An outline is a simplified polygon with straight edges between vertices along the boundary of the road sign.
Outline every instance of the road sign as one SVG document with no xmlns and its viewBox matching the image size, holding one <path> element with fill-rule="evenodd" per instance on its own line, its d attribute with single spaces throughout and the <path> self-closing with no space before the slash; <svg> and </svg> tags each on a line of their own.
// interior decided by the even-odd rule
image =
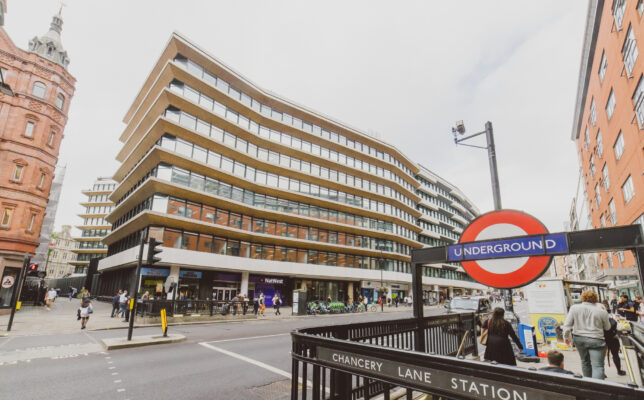
<svg viewBox="0 0 644 400">
<path fill-rule="evenodd" d="M 500 210 L 481 215 L 469 224 L 462 233 L 459 244 L 448 247 L 448 261 L 460 262 L 468 275 L 478 282 L 491 287 L 500 288 L 512 288 L 524 286 L 540 277 L 546 270 L 555 254 L 568 254 L 567 236 L 563 233 L 550 234 L 545 226 L 537 219 L 523 212 L 514 210 Z"/>
<path fill-rule="evenodd" d="M 4 277 L 3 277 L 1 286 L 6 289 L 10 288 L 13 286 L 15 282 L 15 278 L 12 276 L 8 275 Z"/>
</svg>

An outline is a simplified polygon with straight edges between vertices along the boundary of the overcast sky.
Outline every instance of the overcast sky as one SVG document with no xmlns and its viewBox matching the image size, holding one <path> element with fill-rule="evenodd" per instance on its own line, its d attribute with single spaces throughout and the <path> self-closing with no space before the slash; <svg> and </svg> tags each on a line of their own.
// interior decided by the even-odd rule
<svg viewBox="0 0 644 400">
<path fill-rule="evenodd" d="M 65 0 L 62 40 L 72 61 L 68 69 L 78 79 L 58 164 L 68 166 L 56 220 L 57 228 L 64 224 L 80 225 L 81 190 L 90 187 L 96 176 L 111 176 L 119 165 L 114 158 L 122 146 L 118 139 L 124 127 L 122 119 L 174 29 L 260 86 L 359 129 L 373 133 L 460 188 L 483 213 L 493 208 L 487 153 L 483 150 L 455 146 L 450 131 L 456 120 L 464 120 L 469 133 L 481 131 L 486 120 L 493 121 L 503 207 L 523 210 L 541 219 L 551 231 L 562 231 L 575 189 L 578 168 L 575 147 L 570 137 L 587 5 L 587 1 L 289 1 Z M 9 0 L 5 28 L 17 45 L 25 49 L 30 38 L 45 33 L 60 4 L 54 0 Z"/>
</svg>

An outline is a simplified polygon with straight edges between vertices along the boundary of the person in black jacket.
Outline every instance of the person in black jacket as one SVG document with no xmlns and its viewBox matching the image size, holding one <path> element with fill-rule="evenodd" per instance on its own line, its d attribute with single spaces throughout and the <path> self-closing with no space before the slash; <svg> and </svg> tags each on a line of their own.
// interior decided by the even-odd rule
<svg viewBox="0 0 644 400">
<path fill-rule="evenodd" d="M 627 373 L 621 369 L 621 361 L 619 356 L 620 344 L 619 340 L 616 336 L 617 323 L 613 317 L 609 314 L 610 329 L 605 331 L 604 332 L 604 336 L 608 351 L 609 350 L 617 370 L 618 375 L 622 376 Z M 605 306 L 598 303 L 597 306 L 605 310 Z"/>
<path fill-rule="evenodd" d="M 499 363 L 510 365 L 516 365 L 516 361 L 512 347 L 508 337 L 510 336 L 520 349 L 523 350 L 523 347 L 520 342 L 510 323 L 504 319 L 504 309 L 498 307 L 494 309 L 493 316 L 483 324 L 482 328 L 488 330 L 488 335 L 486 347 L 484 355 L 484 359 L 490 361 L 495 361 Z"/>
<path fill-rule="evenodd" d="M 119 313 L 119 305 L 121 292 L 119 289 L 119 291 L 113 298 L 112 303 L 113 307 L 112 309 L 111 316 L 112 318 Z"/>
<path fill-rule="evenodd" d="M 549 365 L 547 367 L 543 367 L 538 370 L 542 371 L 553 372 L 557 373 L 570 374 L 574 375 L 574 373 L 570 371 L 564 369 L 564 355 L 560 352 L 556 350 L 551 350 L 547 353 L 547 357 Z"/>
</svg>

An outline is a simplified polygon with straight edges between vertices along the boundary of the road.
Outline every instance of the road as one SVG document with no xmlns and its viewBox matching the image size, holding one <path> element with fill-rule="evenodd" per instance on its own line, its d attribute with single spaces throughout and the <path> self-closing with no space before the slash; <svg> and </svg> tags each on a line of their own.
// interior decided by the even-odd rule
<svg viewBox="0 0 644 400">
<path fill-rule="evenodd" d="M 290 333 L 293 329 L 322 325 L 373 321 L 411 317 L 410 311 L 395 313 L 367 313 L 333 316 L 304 317 L 280 320 L 272 319 L 199 325 L 170 326 L 170 332 L 184 334 L 188 340 L 179 343 L 109 351 L 104 351 L 98 342 L 101 338 L 125 336 L 126 330 L 110 330 L 48 335 L 0 338 L 0 399 L 119 399 L 289 399 L 290 381 Z M 134 335 L 159 334 L 160 328 L 139 328 Z M 427 314 L 444 312 L 441 310 L 427 310 Z"/>
</svg>

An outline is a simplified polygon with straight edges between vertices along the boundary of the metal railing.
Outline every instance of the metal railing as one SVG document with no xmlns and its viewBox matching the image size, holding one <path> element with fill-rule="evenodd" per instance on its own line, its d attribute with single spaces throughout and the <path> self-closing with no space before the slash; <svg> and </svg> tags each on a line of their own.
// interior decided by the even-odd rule
<svg viewBox="0 0 644 400">
<path fill-rule="evenodd" d="M 622 400 L 644 398 L 644 390 L 636 387 L 562 374 L 543 372 L 454 357 L 461 343 L 465 343 L 459 355 L 477 354 L 475 336 L 468 344 L 468 337 L 474 334 L 473 314 L 431 316 L 422 319 L 419 327 L 414 319 L 392 320 L 353 325 L 340 325 L 292 331 L 292 366 L 291 399 L 349 399 L 353 400 L 377 398 L 387 400 L 400 394 L 410 400 L 422 392 L 452 400 L 490 399 L 499 400 L 511 399 L 532 400 Z M 415 337 L 424 337 L 426 353 L 413 351 Z M 420 336 L 409 332 L 418 328 L 423 331 Z"/>
<path fill-rule="evenodd" d="M 144 317 L 160 317 L 160 310 L 166 309 L 167 316 L 185 315 L 183 316 L 198 315 L 210 316 L 217 315 L 244 315 L 252 311 L 252 306 L 249 307 L 249 302 L 210 300 L 143 300 L 138 303 L 137 308 L 137 315 Z"/>
</svg>

